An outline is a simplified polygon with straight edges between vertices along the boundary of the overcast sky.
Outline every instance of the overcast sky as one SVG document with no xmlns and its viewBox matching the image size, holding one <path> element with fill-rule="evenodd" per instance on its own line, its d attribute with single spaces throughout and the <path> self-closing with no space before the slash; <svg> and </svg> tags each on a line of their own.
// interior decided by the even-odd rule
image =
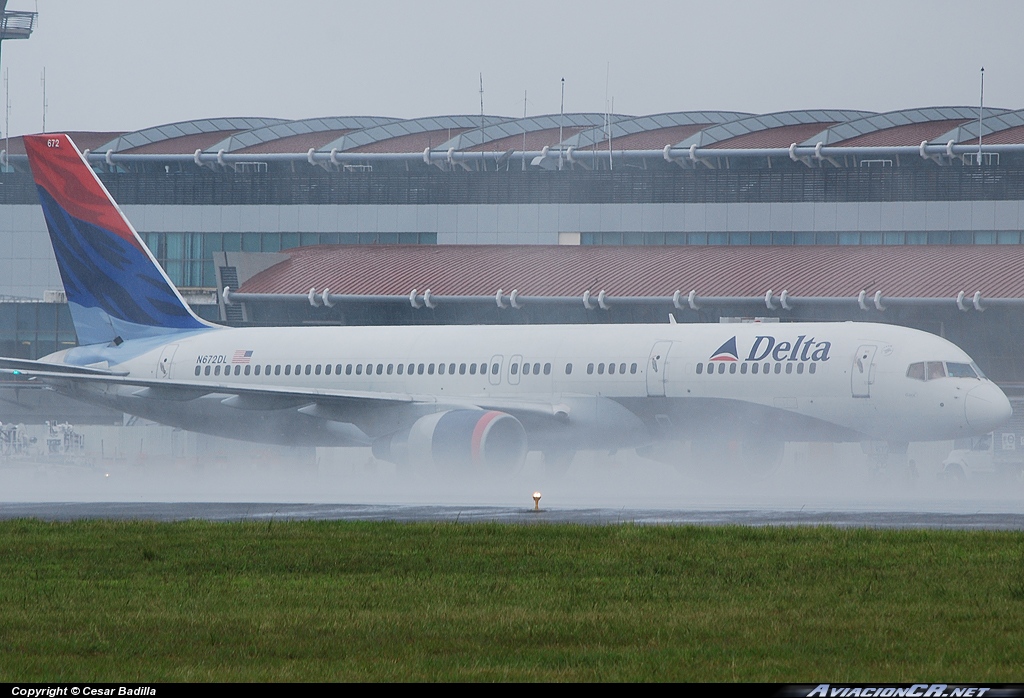
<svg viewBox="0 0 1024 698">
<path fill-rule="evenodd" d="M 565 111 L 604 111 L 611 96 L 617 113 L 642 114 L 698 109 L 764 112 L 806 108 L 851 108 L 882 111 L 922 106 L 978 104 L 980 67 L 985 66 L 985 105 L 1024 109 L 1024 3 L 1019 0 L 850 0 L 844 3 L 804 0 L 722 0 L 699 2 L 663 0 L 517 0 L 502 3 L 469 0 L 340 2 L 335 0 L 175 0 L 156 3 L 136 0 L 9 0 L 8 10 L 39 10 L 39 21 L 31 40 L 3 42 L 2 64 L 10 79 L 10 131 L 14 135 L 42 130 L 42 70 L 46 66 L 47 130 L 131 130 L 187 119 L 223 116 L 268 116 L 286 118 L 360 114 L 407 117 L 480 112 L 479 75 L 483 73 L 485 112 L 521 117 L 526 91 L 528 113 L 559 113 L 560 78 L 565 78 Z"/>
</svg>

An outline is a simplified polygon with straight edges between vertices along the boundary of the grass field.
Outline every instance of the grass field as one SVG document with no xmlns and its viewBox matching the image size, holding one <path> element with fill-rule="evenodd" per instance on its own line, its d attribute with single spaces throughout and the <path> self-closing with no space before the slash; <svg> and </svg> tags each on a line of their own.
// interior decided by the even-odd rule
<svg viewBox="0 0 1024 698">
<path fill-rule="evenodd" d="M 1024 535 L 1016 533 L 799 528 L 682 527 L 306 522 L 257 523 L 0 522 L 0 681 L 643 680 L 812 682 L 825 681 L 1024 682 Z"/>
</svg>

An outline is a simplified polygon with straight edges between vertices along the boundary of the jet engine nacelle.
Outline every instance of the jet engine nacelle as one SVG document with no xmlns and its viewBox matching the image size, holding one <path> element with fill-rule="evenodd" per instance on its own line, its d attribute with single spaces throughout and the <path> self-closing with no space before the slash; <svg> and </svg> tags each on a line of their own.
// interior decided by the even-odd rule
<svg viewBox="0 0 1024 698">
<path fill-rule="evenodd" d="M 373 444 L 374 457 L 404 465 L 432 465 L 442 472 L 474 472 L 505 473 L 517 471 L 524 462 L 527 451 L 527 436 L 522 424 L 513 416 L 500 411 L 452 410 L 420 417 L 407 432 L 382 439 Z"/>
</svg>

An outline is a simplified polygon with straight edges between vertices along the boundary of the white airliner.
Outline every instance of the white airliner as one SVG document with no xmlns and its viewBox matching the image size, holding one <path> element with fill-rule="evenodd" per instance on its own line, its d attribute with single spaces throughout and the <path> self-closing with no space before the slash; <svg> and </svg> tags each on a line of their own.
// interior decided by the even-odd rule
<svg viewBox="0 0 1024 698">
<path fill-rule="evenodd" d="M 371 446 L 378 457 L 395 462 L 432 463 L 441 468 L 516 469 L 528 451 L 542 451 L 552 464 L 581 449 L 646 449 L 661 442 L 694 441 L 705 444 L 740 439 L 750 443 L 797 441 L 883 441 L 895 443 L 950 439 L 989 432 L 1011 416 L 1009 400 L 958 347 L 939 337 L 900 326 L 860 323 L 479 326 L 227 328 L 212 325 L 194 315 L 67 135 L 36 135 L 24 139 L 80 344 L 37 361 L 1 359 L 0 369 L 42 381 L 67 395 L 181 428 L 244 440 L 301 445 Z"/>
</svg>

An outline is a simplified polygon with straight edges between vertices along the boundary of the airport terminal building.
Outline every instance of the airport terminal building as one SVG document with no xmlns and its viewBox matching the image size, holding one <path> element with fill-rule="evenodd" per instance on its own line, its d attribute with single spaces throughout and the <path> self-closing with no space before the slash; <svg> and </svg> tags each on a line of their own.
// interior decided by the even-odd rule
<svg viewBox="0 0 1024 698">
<path fill-rule="evenodd" d="M 346 116 L 292 121 L 270 118 L 215 118 L 158 126 L 135 132 L 70 133 L 167 272 L 203 317 L 235 324 L 422 322 L 661 322 L 672 312 L 680 323 L 742 317 L 899 322 L 942 334 L 966 348 L 1002 385 L 1024 384 L 1016 349 L 1024 338 L 1017 322 L 1024 298 L 1024 110 L 935 107 L 880 113 L 851 110 L 811 110 L 764 114 L 706 111 L 638 116 L 576 113 L 514 118 L 481 115 L 404 118 Z M 10 138 L 0 156 L 0 355 L 36 358 L 76 341 L 21 139 Z"/>
</svg>

